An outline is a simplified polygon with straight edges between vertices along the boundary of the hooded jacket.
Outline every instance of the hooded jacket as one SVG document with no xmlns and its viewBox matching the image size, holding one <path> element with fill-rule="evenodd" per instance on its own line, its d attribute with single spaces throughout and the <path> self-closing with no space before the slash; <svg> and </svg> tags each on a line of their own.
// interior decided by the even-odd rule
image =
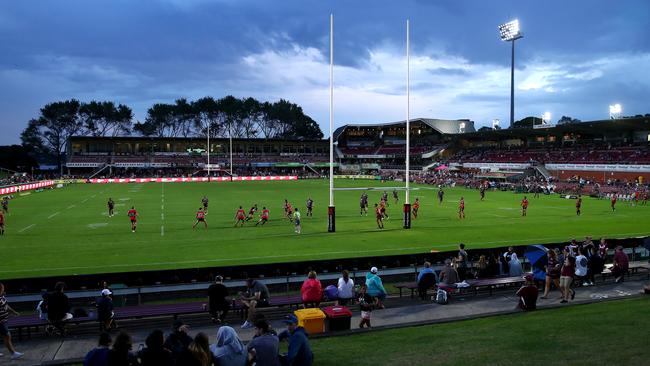
<svg viewBox="0 0 650 366">
<path fill-rule="evenodd" d="M 366 273 L 366 284 L 368 288 L 367 293 L 372 296 L 377 296 L 387 294 L 382 282 L 381 278 L 377 275 L 371 272 Z"/>
</svg>

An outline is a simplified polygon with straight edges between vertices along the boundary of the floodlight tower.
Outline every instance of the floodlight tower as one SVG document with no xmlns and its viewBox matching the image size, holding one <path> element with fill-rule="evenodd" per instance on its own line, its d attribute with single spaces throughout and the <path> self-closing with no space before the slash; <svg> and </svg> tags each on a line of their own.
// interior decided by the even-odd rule
<svg viewBox="0 0 650 366">
<path fill-rule="evenodd" d="M 551 113 L 547 111 L 542 114 L 542 125 L 545 125 L 550 123 L 551 119 Z"/>
<path fill-rule="evenodd" d="M 609 108 L 610 119 L 616 119 L 620 118 L 622 112 L 622 108 L 620 104 L 616 103 L 618 104 L 610 105 Z"/>
<path fill-rule="evenodd" d="M 515 41 L 518 39 L 523 38 L 523 35 L 520 31 L 519 25 L 519 21 L 516 19 L 501 25 L 499 27 L 500 36 L 502 41 L 511 42 L 512 46 L 511 51 L 511 89 L 510 112 L 510 126 L 512 126 L 514 122 L 514 81 L 515 49 Z"/>
</svg>

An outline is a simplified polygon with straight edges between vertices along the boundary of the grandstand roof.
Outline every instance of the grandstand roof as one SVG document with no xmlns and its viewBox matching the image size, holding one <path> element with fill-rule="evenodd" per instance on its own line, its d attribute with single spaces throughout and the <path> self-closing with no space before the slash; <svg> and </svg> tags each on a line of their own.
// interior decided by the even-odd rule
<svg viewBox="0 0 650 366">
<path fill-rule="evenodd" d="M 465 132 L 475 132 L 474 122 L 468 119 L 449 120 L 426 118 L 415 118 L 410 120 L 410 123 L 424 123 L 432 128 L 442 134 L 455 134 L 459 133 L 460 124 L 465 122 Z M 347 124 L 338 128 L 334 132 L 334 139 L 337 140 L 340 135 L 348 128 L 353 127 L 376 128 L 380 128 L 405 125 L 407 121 L 403 120 L 402 121 L 382 123 L 372 124 Z"/>
<path fill-rule="evenodd" d="M 469 139 L 503 138 L 512 137 L 524 137 L 532 135 L 542 135 L 572 133 L 593 134 L 622 131 L 650 131 L 650 117 L 636 117 L 632 118 L 628 118 L 612 120 L 603 120 L 589 121 L 551 126 L 546 128 L 538 128 L 534 129 L 528 128 L 519 128 L 484 131 L 478 131 L 465 134 L 461 137 Z"/>
<path fill-rule="evenodd" d="M 99 136 L 72 136 L 70 140 L 85 140 L 108 141 L 141 141 L 145 140 L 148 141 L 161 140 L 168 141 L 166 140 L 183 141 L 204 141 L 206 137 L 167 137 L 145 136 L 119 136 L 113 137 L 107 136 L 103 137 Z M 292 139 L 272 138 L 268 139 L 264 138 L 232 138 L 234 142 L 250 141 L 257 142 L 286 142 L 290 141 L 301 142 L 326 142 L 329 140 L 323 139 Z M 216 137 L 210 139 L 217 140 L 228 140 L 228 137 Z"/>
</svg>

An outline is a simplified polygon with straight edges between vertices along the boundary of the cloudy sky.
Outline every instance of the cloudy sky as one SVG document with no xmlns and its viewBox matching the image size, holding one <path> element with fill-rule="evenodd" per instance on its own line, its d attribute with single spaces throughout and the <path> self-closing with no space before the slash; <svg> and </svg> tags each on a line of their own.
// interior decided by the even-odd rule
<svg viewBox="0 0 650 366">
<path fill-rule="evenodd" d="M 71 98 L 82 100 L 111 100 L 131 106 L 140 121 L 154 102 L 172 102 L 179 97 L 194 99 L 207 95 L 221 97 L 229 94 L 272 101 L 284 98 L 300 104 L 328 136 L 329 13 L 335 13 L 335 125 L 392 121 L 405 119 L 405 19 L 411 20 L 411 117 L 470 118 L 479 126 L 489 124 L 493 118 L 509 121 L 510 46 L 498 38 L 497 24 L 518 17 L 525 37 L 517 42 L 516 89 L 516 119 L 550 110 L 554 121 L 564 114 L 584 120 L 607 118 L 609 103 L 622 103 L 624 115 L 650 113 L 650 0 L 602 1 L 441 1 L 409 0 L 396 1 L 258 0 L 112 0 L 92 1 L 6 0 L 0 13 L 0 144 L 19 143 L 19 135 L 29 119 L 38 116 L 39 108 L 49 102 Z"/>
</svg>

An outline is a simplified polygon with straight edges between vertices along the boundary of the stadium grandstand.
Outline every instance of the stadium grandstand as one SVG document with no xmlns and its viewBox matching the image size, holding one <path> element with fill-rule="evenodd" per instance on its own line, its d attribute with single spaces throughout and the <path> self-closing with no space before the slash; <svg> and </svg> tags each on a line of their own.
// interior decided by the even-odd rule
<svg viewBox="0 0 650 366">
<path fill-rule="evenodd" d="M 71 138 L 67 148 L 67 161 L 66 166 L 69 174 L 86 177 L 129 177 L 138 175 L 157 176 L 207 176 L 208 159 L 206 139 L 192 138 L 99 137 L 76 136 Z M 291 172 L 303 175 L 320 174 L 320 170 L 327 166 L 329 146 L 327 140 L 236 139 L 232 139 L 232 170 L 229 138 L 211 139 L 210 166 L 211 174 L 220 175 L 233 173 L 240 175 L 266 175 L 272 173 Z"/>
</svg>

